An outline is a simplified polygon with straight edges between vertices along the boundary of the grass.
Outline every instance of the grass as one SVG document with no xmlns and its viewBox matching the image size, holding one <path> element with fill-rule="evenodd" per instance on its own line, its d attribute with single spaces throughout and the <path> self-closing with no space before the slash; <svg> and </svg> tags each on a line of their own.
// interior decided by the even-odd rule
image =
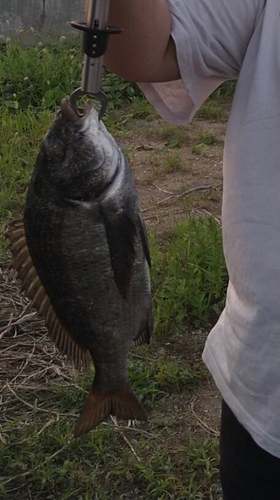
<svg viewBox="0 0 280 500">
<path fill-rule="evenodd" d="M 218 142 L 218 141 L 217 137 L 213 134 L 209 132 L 205 132 L 201 134 L 199 138 L 200 139 L 200 143 L 204 144 L 208 146 L 214 145 L 214 144 Z"/>
<path fill-rule="evenodd" d="M 9 385 L 2 388 L 6 411 L 1 420 L 0 459 L 0 494 L 3 500 L 25 500 L 33 498 L 37 500 L 62 499 L 82 500 L 95 498 L 107 500 L 124 499 L 139 500 L 154 499 L 211 500 L 218 499 L 214 489 L 218 479 L 218 454 L 217 441 L 205 436 L 191 436 L 185 429 L 189 425 L 187 414 L 177 411 L 174 403 L 180 398 L 185 406 L 205 376 L 205 372 L 191 364 L 187 367 L 176 355 L 168 353 L 164 347 L 156 344 L 150 347 L 143 347 L 132 352 L 129 363 L 129 373 L 134 390 L 148 412 L 150 422 L 129 428 L 126 423 L 109 421 L 102 424 L 88 435 L 74 441 L 72 430 L 93 377 L 93 370 L 84 376 L 73 372 L 71 366 L 65 366 L 63 358 L 53 351 L 52 345 L 42 335 L 42 326 L 38 318 L 33 325 L 23 322 L 18 332 L 16 346 L 7 336 L 2 342 L 6 366 L 11 375 Z M 14 281 L 10 286 L 13 292 L 9 300 L 19 306 L 21 297 Z M 14 355 L 21 368 L 19 373 L 13 359 Z M 48 373 L 46 380 L 42 374 L 46 366 Z M 36 342 L 37 331 L 41 340 Z M 26 298 L 22 305 L 26 311 Z"/>
<path fill-rule="evenodd" d="M 228 278 L 222 248 L 222 239 L 220 227 L 213 217 L 198 219 L 190 217 L 188 224 L 177 224 L 171 233 L 163 251 L 159 249 L 155 239 L 152 239 L 152 255 L 153 259 L 152 274 L 154 286 L 154 294 L 156 306 L 155 311 L 155 319 L 156 331 L 158 335 L 173 335 L 184 329 L 186 325 L 200 327 L 213 324 L 217 319 L 223 307 Z"/>
<path fill-rule="evenodd" d="M 198 144 L 193 145 L 191 149 L 192 149 L 192 153 L 198 155 L 203 155 L 207 153 L 209 151 L 210 147 L 221 142 L 215 135 L 209 132 L 203 132 L 205 133 L 201 133 L 198 137 Z"/>
<path fill-rule="evenodd" d="M 82 67 L 82 59 L 78 50 L 74 47 L 68 47 L 68 51 L 63 43 L 54 48 L 48 48 L 41 46 L 34 47 L 24 50 L 16 43 L 11 43 L 2 49 L 0 63 L 0 78 L 2 93 L 2 100 L 7 106 L 16 109 L 25 109 L 30 106 L 34 106 L 53 107 L 59 103 L 61 99 L 67 95 L 70 91 L 78 86 Z"/>
<path fill-rule="evenodd" d="M 181 126 L 177 126 L 169 124 L 170 125 L 164 125 L 153 130 L 153 134 L 155 138 L 164 143 L 163 145 L 168 148 L 180 148 L 187 140 L 187 132 L 185 127 Z"/>
<path fill-rule="evenodd" d="M 48 110 L 35 110 L 28 108 L 25 112 L 21 111 L 14 113 L 10 113 L 7 109 L 0 106 L 1 117 L 0 128 L 0 152 L 1 158 L 0 181 L 1 185 L 0 200 L 0 226 L 2 235 L 6 221 L 15 217 L 17 218 L 21 212 L 25 197 L 26 191 L 42 138 L 47 130 L 52 119 L 52 113 Z M 3 256 L 5 244 L 3 238 L 0 238 L 0 257 Z"/>
<path fill-rule="evenodd" d="M 177 361 L 154 358 L 157 351 L 152 349 L 152 358 L 147 365 L 144 347 L 141 356 L 131 361 L 129 370 L 133 385 L 137 386 L 137 395 L 147 409 L 149 403 L 150 424 L 130 428 L 120 422 L 118 427 L 111 421 L 101 425 L 87 436 L 73 441 L 72 429 L 85 395 L 85 389 L 92 377 L 92 373 L 86 376 L 76 376 L 73 383 L 56 380 L 49 383 L 47 387 L 42 384 L 37 386 L 36 393 L 24 383 L 17 388 L 17 397 L 25 403 L 19 411 L 19 402 L 16 398 L 9 402 L 11 407 L 2 430 L 0 446 L 1 498 L 8 500 L 26 500 L 30 498 L 45 500 L 52 498 L 80 500 L 96 498 L 107 500 L 119 498 L 128 499 L 182 499 L 195 500 L 201 498 L 209 499 L 216 498 L 211 492 L 218 476 L 218 459 L 217 442 L 211 439 L 187 437 L 182 441 L 181 435 L 184 431 L 184 419 L 177 420 L 172 403 L 165 399 L 177 390 L 185 394 L 199 382 L 199 376 L 195 380 L 183 367 L 178 370 Z M 164 413 L 151 415 L 153 403 L 160 400 L 164 401 Z M 17 417 L 10 420 L 11 412 L 17 410 Z M 55 359 L 57 370 L 62 368 Z M 180 443 L 173 446 L 177 439 Z"/>
<path fill-rule="evenodd" d="M 227 115 L 228 101 L 228 100 L 220 102 L 219 101 L 218 99 L 214 100 L 213 97 L 207 101 L 203 105 L 197 112 L 196 117 L 196 118 L 200 118 L 212 120 L 224 120 Z"/>
<path fill-rule="evenodd" d="M 136 122 L 136 126 L 139 126 L 139 121 L 141 120 L 145 120 L 144 124 L 148 123 L 154 119 L 156 115 L 154 110 L 150 104 L 145 100 L 142 98 L 138 96 L 133 99 L 129 108 L 129 113 L 127 114 L 126 112 L 126 120 L 130 119 L 132 123 L 130 124 L 135 124 Z"/>
<path fill-rule="evenodd" d="M 185 172 L 189 171 L 191 167 L 189 162 L 185 162 L 181 157 L 180 155 L 175 153 L 172 153 L 166 156 L 165 162 L 164 169 L 166 173 L 181 172 Z"/>
<path fill-rule="evenodd" d="M 209 150 L 209 146 L 207 144 L 201 143 L 199 144 L 195 144 L 197 145 L 192 146 L 192 153 L 196 155 L 205 155 Z"/>
<path fill-rule="evenodd" d="M 18 43 L 14 42 L 0 47 L 0 83 L 2 103 L 10 109 L 25 109 L 30 106 L 54 109 L 60 102 L 62 98 L 69 94 L 76 88 L 80 86 L 83 58 L 80 47 L 64 41 L 58 45 L 45 48 L 42 44 L 23 50 Z M 103 78 L 103 89 L 108 95 L 111 105 L 116 108 L 122 106 L 125 102 L 129 102 L 134 98 L 142 95 L 137 87 L 105 71 Z"/>
<path fill-rule="evenodd" d="M 125 445 L 121 432 L 104 426 L 92 432 L 90 436 L 75 442 L 71 440 L 70 429 L 58 422 L 38 437 L 36 428 L 30 429 L 31 435 L 24 446 L 16 443 L 24 434 L 15 434 L 15 439 L 10 444 L 9 457 L 4 457 L 5 477 L 1 488 L 3 500 L 35 498 L 41 500 L 56 498 L 63 500 L 90 500 L 94 499 L 107 500 L 124 499 L 185 500 L 212 499 L 211 491 L 218 477 L 218 455 L 217 444 L 210 440 L 202 441 L 191 439 L 175 450 L 167 429 L 162 426 L 154 430 L 166 440 L 157 443 L 156 437 L 149 437 L 133 431 L 126 431 L 134 451 L 132 454 Z"/>
<path fill-rule="evenodd" d="M 148 500 L 220 500 L 218 481 L 218 441 L 199 426 L 194 416 L 190 416 L 189 403 L 208 377 L 200 361 L 201 350 L 205 337 L 204 331 L 215 322 L 224 304 L 227 276 L 222 250 L 221 229 L 215 218 L 189 218 L 184 223 L 178 224 L 168 233 L 151 235 L 152 277 L 154 304 L 155 332 L 152 345 L 132 351 L 129 362 L 129 374 L 133 387 L 149 414 L 149 423 L 130 428 L 125 423 L 108 421 L 86 436 L 74 441 L 71 432 L 94 374 L 79 375 L 54 352 L 52 344 L 46 340 L 41 322 L 32 318 L 12 328 L 1 341 L 3 363 L 9 384 L 3 388 L 5 411 L 1 415 L 0 452 L 0 497 L 7 500 Z M 58 45 L 50 47 L 39 46 L 23 49 L 16 43 L 0 47 L 0 163 L 0 259 L 6 258 L 3 230 L 6 223 L 22 213 L 26 191 L 40 143 L 52 120 L 55 108 L 61 99 L 79 85 L 82 60 L 79 48 L 62 39 Z M 143 134 L 143 151 L 150 155 L 155 177 L 160 173 L 185 172 L 191 167 L 181 159 L 179 148 L 190 142 L 185 128 L 159 123 L 152 109 L 135 86 L 105 72 L 102 86 L 109 96 L 111 107 L 105 119 L 112 134 L 128 140 L 123 147 L 131 154 L 135 134 Z M 15 280 L 4 272 L 1 276 L 0 293 L 7 306 L 3 302 L 0 326 L 6 328 L 10 320 L 10 311 L 17 306 L 19 318 L 28 310 L 28 302 L 22 298 Z M 231 82 L 221 88 L 201 110 L 200 115 L 212 119 L 224 118 L 227 100 L 234 90 Z M 195 146 L 209 148 L 218 141 L 214 135 L 204 132 Z"/>
</svg>

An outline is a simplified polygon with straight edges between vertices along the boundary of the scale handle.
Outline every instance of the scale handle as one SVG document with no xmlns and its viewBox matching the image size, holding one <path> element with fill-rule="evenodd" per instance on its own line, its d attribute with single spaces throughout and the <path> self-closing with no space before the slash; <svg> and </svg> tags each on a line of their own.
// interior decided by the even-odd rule
<svg viewBox="0 0 280 500">
<path fill-rule="evenodd" d="M 97 94 L 101 88 L 101 81 L 103 65 L 103 56 L 95 58 L 85 55 L 81 87 L 82 92 L 86 94 Z M 105 30 L 107 28 L 110 4 L 110 0 L 90 0 L 89 4 L 87 20 L 87 27 L 91 29 Z M 93 35 L 92 40 L 92 48 L 94 54 L 94 47 L 97 35 Z"/>
</svg>

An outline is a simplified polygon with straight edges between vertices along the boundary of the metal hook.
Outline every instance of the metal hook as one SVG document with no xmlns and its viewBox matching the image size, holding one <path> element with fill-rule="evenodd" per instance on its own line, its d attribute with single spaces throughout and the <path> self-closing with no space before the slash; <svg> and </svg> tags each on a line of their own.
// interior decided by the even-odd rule
<svg viewBox="0 0 280 500">
<path fill-rule="evenodd" d="M 88 94 L 89 96 L 94 98 L 98 100 L 101 104 L 101 108 L 99 112 L 99 120 L 103 120 L 102 119 L 107 109 L 108 105 L 108 100 L 106 95 L 101 91 L 97 92 L 99 93 L 92 94 Z M 72 107 L 77 108 L 77 102 L 79 98 L 87 94 L 84 93 L 81 88 L 76 89 L 70 96 L 70 102 L 72 106 Z"/>
</svg>

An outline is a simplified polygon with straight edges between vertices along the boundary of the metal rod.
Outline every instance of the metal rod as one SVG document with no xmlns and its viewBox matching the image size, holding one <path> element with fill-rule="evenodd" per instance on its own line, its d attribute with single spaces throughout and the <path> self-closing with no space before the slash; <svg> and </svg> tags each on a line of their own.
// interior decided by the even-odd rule
<svg viewBox="0 0 280 500">
<path fill-rule="evenodd" d="M 86 55 L 85 57 L 84 64 L 81 87 L 82 92 L 90 94 L 99 94 L 101 87 L 101 82 L 103 63 L 103 57 L 96 58 L 92 58 Z M 109 11 L 110 4 L 110 0 L 91 0 L 89 3 L 87 22 L 88 27 L 93 28 L 105 29 L 107 26 Z"/>
<path fill-rule="evenodd" d="M 99 112 L 99 118 L 101 121 L 107 109 L 108 104 L 108 100 L 106 95 L 101 91 L 97 92 L 99 93 L 91 94 L 92 98 L 96 99 L 100 102 L 101 106 Z M 70 100 L 71 106 L 75 109 L 77 109 L 77 101 L 78 101 L 80 97 L 84 96 L 84 93 L 81 88 L 77 88 L 70 96 Z"/>
</svg>

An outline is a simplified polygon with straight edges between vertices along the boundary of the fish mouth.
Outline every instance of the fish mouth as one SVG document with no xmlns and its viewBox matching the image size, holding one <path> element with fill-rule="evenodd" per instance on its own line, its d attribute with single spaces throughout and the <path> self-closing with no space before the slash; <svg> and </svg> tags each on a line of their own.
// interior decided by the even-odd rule
<svg viewBox="0 0 280 500">
<path fill-rule="evenodd" d="M 90 101 L 88 100 L 85 104 L 83 109 L 79 109 L 73 104 L 69 98 L 65 98 L 61 101 L 60 108 L 58 114 L 58 118 L 63 118 L 66 122 L 70 123 L 81 124 L 87 119 L 93 109 Z"/>
</svg>

